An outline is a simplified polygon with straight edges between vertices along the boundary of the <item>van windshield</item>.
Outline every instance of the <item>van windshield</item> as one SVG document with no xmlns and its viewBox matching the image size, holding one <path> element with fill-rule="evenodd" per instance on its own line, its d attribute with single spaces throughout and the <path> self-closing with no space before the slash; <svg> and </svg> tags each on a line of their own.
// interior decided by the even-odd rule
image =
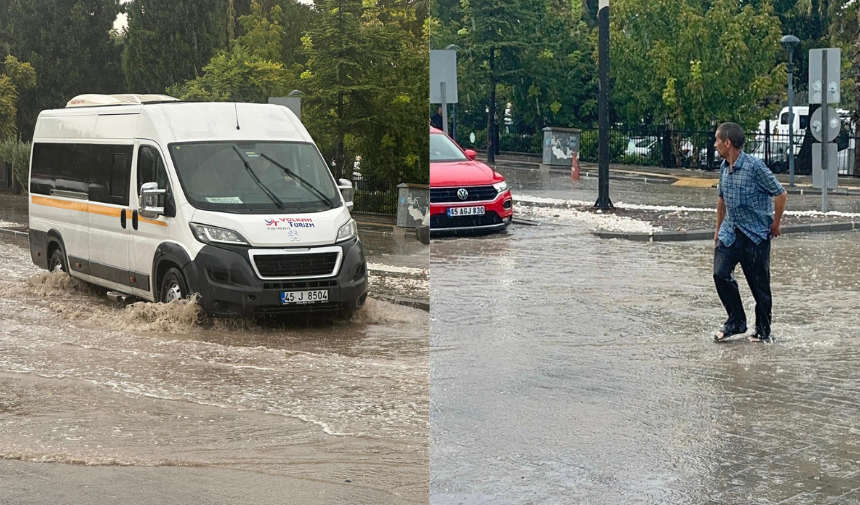
<svg viewBox="0 0 860 505">
<path fill-rule="evenodd" d="M 292 212 L 317 212 L 341 205 L 338 190 L 325 163 L 313 144 L 294 142 L 198 142 L 169 144 L 169 151 L 183 190 L 190 203 L 196 208 L 204 210 L 265 213 L 283 209 Z"/>
</svg>

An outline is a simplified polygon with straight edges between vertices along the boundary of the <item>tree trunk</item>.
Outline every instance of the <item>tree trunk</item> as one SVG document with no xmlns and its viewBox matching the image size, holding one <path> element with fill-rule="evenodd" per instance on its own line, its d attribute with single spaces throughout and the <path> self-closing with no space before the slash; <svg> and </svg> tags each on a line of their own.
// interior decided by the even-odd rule
<svg viewBox="0 0 860 505">
<path fill-rule="evenodd" d="M 11 167 L 12 183 L 12 195 L 21 195 L 21 183 L 19 182 L 15 173 L 14 167 Z"/>
<path fill-rule="evenodd" d="M 495 163 L 495 142 L 494 119 L 496 112 L 496 81 L 494 71 L 494 58 L 495 48 L 491 48 L 489 58 L 490 80 L 490 94 L 488 108 L 487 131 L 487 162 L 491 165 Z"/>
</svg>

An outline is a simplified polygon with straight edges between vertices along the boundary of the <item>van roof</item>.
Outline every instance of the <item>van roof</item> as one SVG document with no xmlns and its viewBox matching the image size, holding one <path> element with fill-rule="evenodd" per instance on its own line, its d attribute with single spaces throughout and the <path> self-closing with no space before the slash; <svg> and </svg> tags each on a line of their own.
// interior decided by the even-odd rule
<svg viewBox="0 0 860 505">
<path fill-rule="evenodd" d="M 68 101 L 66 105 L 67 108 L 78 107 L 108 106 L 129 105 L 139 105 L 147 103 L 159 103 L 180 101 L 178 99 L 167 95 L 151 94 L 116 94 L 112 95 L 96 94 L 83 94 L 75 97 Z"/>
<path fill-rule="evenodd" d="M 215 141 L 292 141 L 313 142 L 308 132 L 292 111 L 285 106 L 270 104 L 212 102 L 186 102 L 174 100 L 168 103 L 158 103 L 75 107 L 42 111 L 39 116 L 34 134 L 34 141 L 116 140 L 132 141 L 137 138 L 147 138 L 163 144 L 176 142 Z"/>
</svg>

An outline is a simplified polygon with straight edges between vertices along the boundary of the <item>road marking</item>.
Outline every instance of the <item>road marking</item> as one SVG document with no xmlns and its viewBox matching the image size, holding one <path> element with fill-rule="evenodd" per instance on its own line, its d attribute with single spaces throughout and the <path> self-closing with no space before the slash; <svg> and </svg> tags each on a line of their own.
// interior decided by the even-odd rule
<svg viewBox="0 0 860 505">
<path fill-rule="evenodd" d="M 671 184 L 672 186 L 685 187 L 694 187 L 707 188 L 716 187 L 719 181 L 714 179 L 702 178 L 680 178 L 675 182 Z"/>
</svg>

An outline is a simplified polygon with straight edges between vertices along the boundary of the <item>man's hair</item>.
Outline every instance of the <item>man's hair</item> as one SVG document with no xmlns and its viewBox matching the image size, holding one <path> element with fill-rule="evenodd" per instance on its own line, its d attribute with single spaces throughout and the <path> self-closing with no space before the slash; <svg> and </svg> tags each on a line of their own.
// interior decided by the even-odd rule
<svg viewBox="0 0 860 505">
<path fill-rule="evenodd" d="M 720 140 L 730 140 L 732 144 L 735 148 L 741 149 L 745 141 L 745 135 L 741 126 L 736 123 L 730 122 L 723 122 L 717 129 L 716 134 Z"/>
</svg>

